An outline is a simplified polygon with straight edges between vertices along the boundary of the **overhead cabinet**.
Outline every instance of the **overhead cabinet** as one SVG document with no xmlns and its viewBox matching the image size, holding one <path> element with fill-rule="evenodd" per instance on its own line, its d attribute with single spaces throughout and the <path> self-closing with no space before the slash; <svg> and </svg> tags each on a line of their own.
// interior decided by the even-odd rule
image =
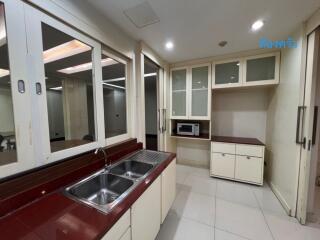
<svg viewBox="0 0 320 240">
<path fill-rule="evenodd" d="M 171 111 L 171 119 L 203 120 L 210 120 L 211 106 L 211 68 L 210 64 L 202 64 L 204 65 L 199 65 L 181 68 L 171 69 L 171 89 L 170 107 Z"/>
<path fill-rule="evenodd" d="M 213 89 L 227 88 L 242 87 L 253 86 L 274 85 L 279 83 L 280 55 L 280 52 L 271 53 L 241 58 L 230 59 L 225 61 L 213 62 L 212 85 Z"/>
</svg>

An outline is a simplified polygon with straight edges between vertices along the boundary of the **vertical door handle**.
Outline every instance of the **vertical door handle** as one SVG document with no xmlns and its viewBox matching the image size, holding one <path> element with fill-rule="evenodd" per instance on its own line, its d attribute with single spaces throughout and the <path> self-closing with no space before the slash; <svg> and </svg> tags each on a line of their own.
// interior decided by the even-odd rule
<svg viewBox="0 0 320 240">
<path fill-rule="evenodd" d="M 312 145 L 315 145 L 316 141 L 317 128 L 318 116 L 318 106 L 315 106 L 314 109 L 313 127 L 312 138 Z"/>
<path fill-rule="evenodd" d="M 162 128 L 160 118 L 161 120 L 161 115 L 160 117 L 161 112 L 159 108 L 157 111 L 157 123 L 159 132 L 162 133 Z"/>
<path fill-rule="evenodd" d="M 301 130 L 302 132 L 301 124 L 304 122 L 300 120 L 304 117 L 304 112 L 306 108 L 305 106 L 298 106 L 297 120 L 296 133 L 296 143 L 299 144 L 303 145 L 304 149 L 305 148 L 306 142 L 306 138 L 300 139 L 302 138 L 301 135 Z"/>
<path fill-rule="evenodd" d="M 163 132 L 166 132 L 166 109 L 162 109 L 163 117 L 162 115 L 163 119 L 163 124 L 162 129 L 163 127 Z"/>
</svg>

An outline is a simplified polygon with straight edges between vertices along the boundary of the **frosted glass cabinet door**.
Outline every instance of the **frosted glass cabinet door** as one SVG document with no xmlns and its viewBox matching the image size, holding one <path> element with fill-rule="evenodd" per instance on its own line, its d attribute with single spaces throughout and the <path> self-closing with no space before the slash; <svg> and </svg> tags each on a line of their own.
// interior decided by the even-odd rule
<svg viewBox="0 0 320 240">
<path fill-rule="evenodd" d="M 240 60 L 233 60 L 233 61 L 217 63 L 214 64 L 214 77 L 213 75 L 214 80 L 213 84 L 213 88 L 232 87 L 234 87 L 241 84 L 241 77 Z"/>
<path fill-rule="evenodd" d="M 208 118 L 209 112 L 208 105 L 209 107 L 209 103 L 210 83 L 209 78 L 210 66 L 206 65 L 207 66 L 201 66 L 192 68 L 191 73 L 191 109 L 190 114 L 191 112 L 191 118 L 198 117 L 198 119 L 207 118 Z"/>
<path fill-rule="evenodd" d="M 176 70 L 172 70 L 171 75 L 171 85 L 172 93 L 171 99 L 172 111 L 171 113 L 172 117 L 186 117 L 187 115 L 187 69 L 180 69 Z"/>
<path fill-rule="evenodd" d="M 247 85 L 256 85 L 277 84 L 279 81 L 279 53 L 274 53 L 276 54 L 272 54 L 264 55 L 260 57 L 251 57 L 246 59 L 245 65 L 244 84 Z"/>
</svg>

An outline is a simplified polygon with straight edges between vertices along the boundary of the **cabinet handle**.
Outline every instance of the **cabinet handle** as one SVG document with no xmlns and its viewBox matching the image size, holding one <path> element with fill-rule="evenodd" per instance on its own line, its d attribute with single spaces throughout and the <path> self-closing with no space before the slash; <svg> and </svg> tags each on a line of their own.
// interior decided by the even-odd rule
<svg viewBox="0 0 320 240">
<path fill-rule="evenodd" d="M 249 156 L 247 156 L 248 161 L 250 159 L 252 158 Z"/>
<path fill-rule="evenodd" d="M 222 154 L 223 158 L 225 155 L 223 152 Z"/>
<path fill-rule="evenodd" d="M 18 92 L 21 93 L 25 93 L 25 85 L 24 80 L 18 80 Z"/>
<path fill-rule="evenodd" d="M 304 137 L 301 141 L 301 135 L 300 137 L 302 129 L 303 128 L 299 128 L 302 126 L 300 126 L 302 122 L 301 119 L 302 118 L 304 117 L 304 113 L 306 108 L 305 106 L 299 106 L 298 109 L 297 118 L 296 135 L 296 142 L 297 144 L 301 144 L 303 147 L 304 149 L 306 144 L 306 140 Z"/>
<path fill-rule="evenodd" d="M 40 82 L 37 82 L 36 85 L 36 93 L 37 95 L 41 95 L 42 91 L 42 87 Z"/>
<path fill-rule="evenodd" d="M 312 140 L 312 145 L 315 145 L 316 141 L 317 126 L 318 118 L 318 106 L 315 106 L 314 109 L 314 114 L 313 125 Z"/>
</svg>

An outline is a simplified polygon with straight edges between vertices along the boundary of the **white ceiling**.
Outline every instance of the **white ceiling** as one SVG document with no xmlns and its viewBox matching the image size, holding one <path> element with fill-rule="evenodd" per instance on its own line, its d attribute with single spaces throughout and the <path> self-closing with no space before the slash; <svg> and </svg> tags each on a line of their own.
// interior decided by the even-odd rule
<svg viewBox="0 0 320 240">
<path fill-rule="evenodd" d="M 320 0 L 148 0 L 161 22 L 139 29 L 124 15 L 123 11 L 145 1 L 146 0 L 88 0 L 88 2 L 136 40 L 143 40 L 157 52 L 162 57 L 169 62 L 173 62 L 218 55 L 258 48 L 258 41 L 262 37 L 274 40 L 286 39 L 298 26 L 301 23 L 310 17 L 320 6 Z M 256 19 L 263 19 L 265 22 L 265 26 L 259 33 L 254 33 L 250 32 L 250 26 Z M 174 50 L 170 51 L 165 50 L 164 45 L 167 40 L 172 40 L 175 44 Z M 223 40 L 228 41 L 228 45 L 223 48 L 219 47 L 218 43 Z"/>
</svg>

